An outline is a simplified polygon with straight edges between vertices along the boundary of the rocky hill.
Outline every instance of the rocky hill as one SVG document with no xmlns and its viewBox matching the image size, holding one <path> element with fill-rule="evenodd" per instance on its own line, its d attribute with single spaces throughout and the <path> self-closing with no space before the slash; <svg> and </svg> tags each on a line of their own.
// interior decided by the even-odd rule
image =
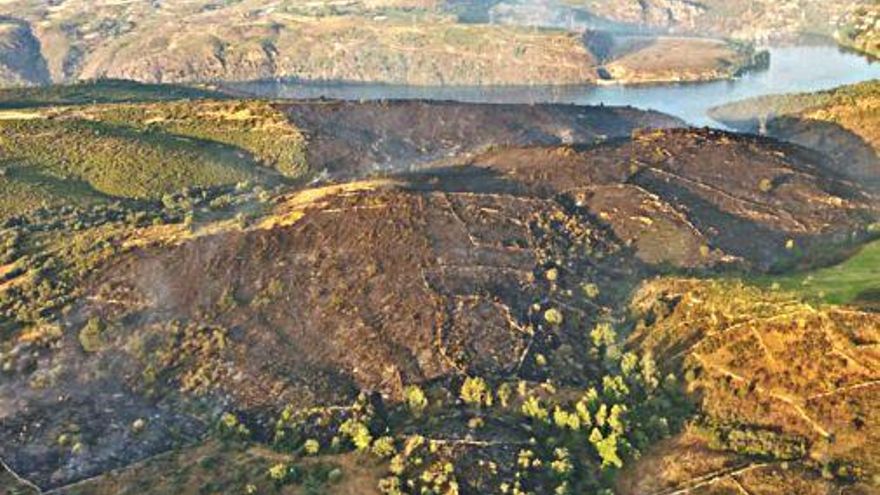
<svg viewBox="0 0 880 495">
<path fill-rule="evenodd" d="M 50 177 L 68 173 L 102 195 L 90 202 L 19 208 L 4 220 L 0 286 L 0 487 L 27 493 L 311 493 L 464 493 L 665 493 L 705 486 L 770 492 L 781 486 L 868 494 L 876 485 L 877 316 L 869 311 L 870 290 L 846 307 L 813 307 L 794 292 L 758 287 L 764 278 L 811 270 L 839 260 L 874 236 L 880 212 L 875 194 L 830 172 L 824 154 L 761 137 L 675 127 L 675 119 L 629 109 L 558 106 L 503 106 L 413 102 L 371 103 L 243 101 L 208 97 L 192 100 L 19 108 L 3 122 L 5 153 L 21 157 L 12 179 L 21 181 L 34 169 Z M 88 154 L 121 146 L 156 148 L 143 162 L 158 167 L 179 153 L 181 174 L 156 175 L 181 192 L 154 195 L 109 188 L 141 181 L 105 181 L 113 166 L 89 167 L 75 155 L 45 155 L 29 143 L 52 136 L 51 125 L 76 142 L 62 148 Z M 205 184 L 221 170 L 251 175 Z M 223 157 L 242 152 L 235 169 Z M 682 454 L 695 461 L 673 466 Z M 743 276 L 747 282 L 710 280 Z"/>
<path fill-rule="evenodd" d="M 618 28 L 652 29 L 657 31 L 710 36 L 725 36 L 745 40 L 790 40 L 806 34 L 832 35 L 846 14 L 856 5 L 867 5 L 871 2 L 847 0 L 835 0 L 819 2 L 796 0 L 706 0 L 698 2 L 687 0 L 560 0 L 556 2 L 545 2 L 575 8 L 599 18 L 618 23 Z"/>
</svg>

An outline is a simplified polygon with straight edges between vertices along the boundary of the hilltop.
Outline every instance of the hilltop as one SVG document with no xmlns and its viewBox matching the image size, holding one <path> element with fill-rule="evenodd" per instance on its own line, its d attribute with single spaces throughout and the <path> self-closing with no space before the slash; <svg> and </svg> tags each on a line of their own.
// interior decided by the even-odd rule
<svg viewBox="0 0 880 495">
<path fill-rule="evenodd" d="M 567 142 L 591 143 L 628 135 L 636 128 L 681 126 L 679 121 L 657 113 L 623 109 L 585 109 L 564 105 L 522 106 L 416 102 L 386 103 L 299 102 L 295 103 L 235 99 L 213 91 L 183 87 L 144 85 L 117 80 L 73 85 L 0 91 L 0 181 L 5 193 L 0 203 L 0 220 L 47 207 L 105 205 L 121 201 L 161 201 L 185 188 L 255 186 L 267 189 L 310 181 L 400 170 L 483 150 L 494 145 L 557 144 Z"/>
</svg>

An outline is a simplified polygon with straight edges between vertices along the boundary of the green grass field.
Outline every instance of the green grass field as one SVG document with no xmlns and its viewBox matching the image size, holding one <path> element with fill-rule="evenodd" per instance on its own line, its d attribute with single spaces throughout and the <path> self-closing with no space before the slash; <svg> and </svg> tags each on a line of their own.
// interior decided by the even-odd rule
<svg viewBox="0 0 880 495">
<path fill-rule="evenodd" d="M 791 291 L 806 298 L 833 304 L 851 304 L 880 305 L 880 239 L 867 244 L 847 260 L 831 267 L 819 269 L 813 271 L 762 278 L 757 280 L 759 285 L 777 287 L 782 290 Z"/>
<path fill-rule="evenodd" d="M 96 193 L 123 198 L 156 198 L 189 186 L 209 186 L 230 184 L 258 177 L 248 160 L 242 159 L 234 148 L 198 141 L 160 132 L 145 131 L 94 121 L 72 119 L 68 120 L 25 120 L 0 122 L 0 150 L 8 160 L 7 174 L 26 175 L 20 168 L 29 167 L 46 176 L 69 183 L 77 189 L 81 182 L 87 183 Z"/>
<path fill-rule="evenodd" d="M 150 85 L 121 81 L 100 81 L 66 86 L 0 90 L 0 209 L 0 220 L 42 207 L 66 205 L 81 206 L 112 199 L 157 199 L 188 187 L 208 187 L 230 185 L 245 181 L 271 185 L 286 178 L 298 178 L 308 172 L 304 137 L 282 112 L 266 101 L 228 99 L 219 93 L 172 85 Z"/>
<path fill-rule="evenodd" d="M 305 139 L 298 129 L 278 110 L 268 102 L 256 100 L 208 100 L 199 102 L 186 101 L 164 102 L 149 104 L 132 104 L 99 106 L 84 109 L 91 117 L 105 122 L 146 130 L 159 130 L 170 134 L 223 144 L 237 148 L 247 153 L 257 164 L 274 169 L 289 178 L 296 178 L 308 171 L 305 156 Z"/>
</svg>

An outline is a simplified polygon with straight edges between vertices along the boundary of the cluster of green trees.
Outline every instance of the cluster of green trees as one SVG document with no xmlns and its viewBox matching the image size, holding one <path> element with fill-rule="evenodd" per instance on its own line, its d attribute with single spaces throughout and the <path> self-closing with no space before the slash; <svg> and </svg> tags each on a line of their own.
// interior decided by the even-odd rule
<svg viewBox="0 0 880 495">
<path fill-rule="evenodd" d="M 675 376 L 662 377 L 652 357 L 623 351 L 613 326 L 601 323 L 592 329 L 585 344 L 592 347 L 600 358 L 602 371 L 585 390 L 543 382 L 492 380 L 478 376 L 463 377 L 458 383 L 433 383 L 426 389 L 412 384 L 404 388 L 400 403 L 385 404 L 377 397 L 362 395 L 351 407 L 298 410 L 293 406 L 284 410 L 276 422 L 273 444 L 277 449 L 290 454 L 308 456 L 354 451 L 389 465 L 389 474 L 380 482 L 383 493 L 394 495 L 407 493 L 455 495 L 467 483 L 470 488 L 510 494 L 553 493 L 557 494 L 598 493 L 610 488 L 616 472 L 653 442 L 678 430 L 691 413 L 690 403 L 685 399 Z M 456 427 L 435 439 L 430 436 L 443 421 L 439 417 L 453 418 Z M 479 459 L 480 481 L 473 481 L 475 457 L 467 454 L 490 449 L 489 459 Z M 498 427 L 508 432 L 495 441 Z M 508 463 L 504 456 L 513 454 Z"/>
<path fill-rule="evenodd" d="M 778 460 L 793 460 L 805 458 L 809 448 L 809 442 L 803 437 L 791 435 L 768 429 L 764 429 L 747 425 L 721 423 L 710 419 L 704 419 L 700 425 L 700 429 L 710 440 L 710 447 L 720 450 L 730 451 L 759 458 Z"/>
<path fill-rule="evenodd" d="M 617 471 L 624 466 L 625 460 L 636 456 L 651 443 L 666 436 L 679 427 L 690 412 L 690 406 L 681 393 L 676 378 L 672 376 L 661 377 L 652 357 L 620 352 L 613 327 L 601 323 L 591 333 L 593 344 L 602 351 L 606 374 L 597 378 L 595 384 L 571 399 L 574 391 L 567 388 L 558 388 L 548 383 L 502 383 L 493 391 L 483 378 L 466 378 L 461 388 L 461 399 L 466 405 L 479 410 L 479 415 L 517 418 L 530 434 L 530 445 L 519 450 L 518 468 L 511 479 L 502 481 L 499 487 L 502 493 L 520 494 L 541 492 L 549 486 L 558 494 L 594 492 L 608 487 Z"/>
</svg>

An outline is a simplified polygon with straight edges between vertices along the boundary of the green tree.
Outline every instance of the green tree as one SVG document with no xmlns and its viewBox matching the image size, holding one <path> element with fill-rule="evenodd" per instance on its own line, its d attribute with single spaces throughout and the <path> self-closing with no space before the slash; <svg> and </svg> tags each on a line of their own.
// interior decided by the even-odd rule
<svg viewBox="0 0 880 495">
<path fill-rule="evenodd" d="M 609 323 L 603 322 L 596 325 L 590 334 L 593 344 L 597 347 L 609 347 L 615 344 L 617 340 L 616 332 L 612 326 Z"/>
<path fill-rule="evenodd" d="M 317 455 L 320 450 L 320 444 L 317 440 L 313 439 L 309 439 L 304 442 L 304 450 L 307 455 Z"/>
<path fill-rule="evenodd" d="M 360 451 L 365 451 L 371 446 L 372 440 L 372 436 L 368 428 L 364 423 L 354 419 L 347 419 L 340 427 L 340 432 L 349 437 L 356 448 Z"/>
<path fill-rule="evenodd" d="M 404 397 L 407 405 L 412 414 L 419 416 L 422 414 L 428 405 L 428 401 L 424 392 L 418 385 L 408 385 L 404 391 Z"/>
<path fill-rule="evenodd" d="M 564 322 L 564 317 L 561 311 L 555 308 L 551 308 L 546 310 L 544 314 L 544 318 L 546 322 L 552 325 L 560 325 Z"/>
<path fill-rule="evenodd" d="M 581 425 L 581 420 L 577 412 L 571 413 L 560 407 L 556 406 L 553 413 L 553 420 L 557 427 L 561 429 L 569 429 L 575 431 L 579 430 Z"/>
<path fill-rule="evenodd" d="M 482 378 L 476 377 L 469 377 L 465 379 L 460 391 L 460 398 L 467 404 L 479 407 L 484 405 L 490 407 L 493 402 L 493 397 L 488 385 Z"/>
<path fill-rule="evenodd" d="M 623 468 L 623 462 L 618 453 L 618 438 L 616 434 L 612 434 L 607 437 L 594 444 L 598 454 L 602 461 L 602 466 L 605 467 L 613 466 L 617 468 Z"/>
<path fill-rule="evenodd" d="M 104 334 L 106 329 L 106 324 L 100 318 L 94 317 L 89 319 L 80 331 L 78 338 L 81 345 L 85 351 L 90 353 L 99 351 L 105 345 L 105 338 Z"/>
<path fill-rule="evenodd" d="M 524 415 L 531 418 L 541 421 L 546 421 L 549 417 L 549 412 L 540 402 L 535 396 L 529 396 L 522 405 L 521 410 Z"/>
</svg>

